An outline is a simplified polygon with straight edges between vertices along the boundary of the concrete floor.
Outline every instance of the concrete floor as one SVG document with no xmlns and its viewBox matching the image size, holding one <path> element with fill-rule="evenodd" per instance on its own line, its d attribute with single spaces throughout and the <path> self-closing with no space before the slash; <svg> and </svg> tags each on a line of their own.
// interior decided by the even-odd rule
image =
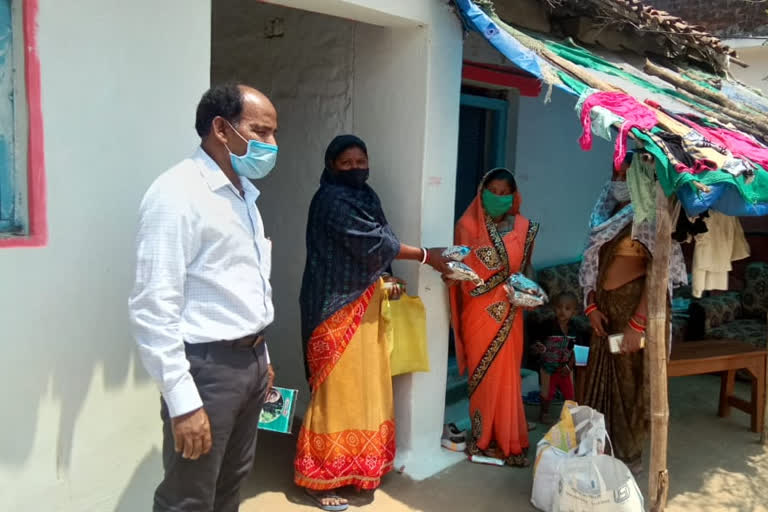
<svg viewBox="0 0 768 512">
<path fill-rule="evenodd" d="M 668 464 L 671 477 L 671 491 L 668 512 L 768 512 L 768 449 L 759 444 L 759 436 L 748 431 L 749 421 L 747 415 L 735 410 L 729 418 L 720 419 L 716 415 L 720 380 L 710 376 L 676 378 L 670 381 L 670 400 L 671 414 Z M 374 495 L 351 490 L 341 493 L 351 501 L 351 510 L 390 512 L 411 511 L 436 512 L 515 511 L 536 510 L 529 504 L 532 473 L 530 469 L 499 468 L 462 462 L 426 481 L 417 482 L 399 474 L 389 474 Z M 308 511 L 317 510 L 292 483 L 292 461 L 295 441 L 293 437 L 266 433 L 260 437 L 257 465 L 244 490 L 244 501 L 240 512 L 273 511 Z M 647 488 L 647 470 L 638 482 L 644 492 Z M 739 382 L 737 389 L 746 398 L 747 386 Z M 544 429 L 539 428 L 535 433 L 538 440 Z"/>
</svg>

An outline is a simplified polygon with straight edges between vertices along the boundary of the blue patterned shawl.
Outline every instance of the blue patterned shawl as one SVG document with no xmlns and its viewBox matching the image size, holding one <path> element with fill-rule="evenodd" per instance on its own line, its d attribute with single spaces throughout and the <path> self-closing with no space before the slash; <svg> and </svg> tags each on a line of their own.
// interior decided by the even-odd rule
<svg viewBox="0 0 768 512">
<path fill-rule="evenodd" d="M 326 166 L 322 175 L 320 188 L 316 193 L 310 205 L 306 236 L 307 256 L 300 296 L 302 337 L 305 354 L 308 341 L 316 328 L 338 311 L 356 300 L 389 269 L 400 249 L 400 243 L 388 223 L 381 206 L 380 199 L 369 185 L 357 188 L 344 185 L 337 179 L 332 164 L 341 153 L 351 147 L 358 147 L 367 152 L 366 147 L 362 140 L 350 135 L 334 138 L 326 153 Z"/>
</svg>

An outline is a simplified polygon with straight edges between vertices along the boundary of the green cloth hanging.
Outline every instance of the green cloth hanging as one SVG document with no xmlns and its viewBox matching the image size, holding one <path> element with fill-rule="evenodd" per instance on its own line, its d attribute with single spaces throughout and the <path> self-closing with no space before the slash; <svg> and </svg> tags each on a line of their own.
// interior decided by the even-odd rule
<svg viewBox="0 0 768 512">
<path fill-rule="evenodd" d="M 736 177 L 724 171 L 709 171 L 694 175 L 687 173 L 678 173 L 670 163 L 668 158 L 662 149 L 646 133 L 634 128 L 632 132 L 636 139 L 642 142 L 644 149 L 653 155 L 656 161 L 656 173 L 660 184 L 666 195 L 670 196 L 676 191 L 686 185 L 694 187 L 693 182 L 697 181 L 707 186 L 724 183 L 734 186 L 746 202 L 750 204 L 768 202 L 768 172 L 757 163 L 754 180 L 748 185 L 742 177 Z M 658 128 L 653 128 L 653 132 L 662 131 Z"/>
<path fill-rule="evenodd" d="M 726 183 L 735 187 L 746 202 L 751 204 L 768 202 L 768 172 L 758 164 L 756 164 L 755 178 L 751 183 L 747 184 L 744 179 L 722 171 L 714 171 L 704 172 L 695 176 L 687 173 L 678 173 L 670 163 L 664 151 L 645 133 L 635 128 L 632 132 L 636 139 L 642 143 L 645 149 L 655 157 L 656 169 L 656 175 L 665 194 L 669 197 L 684 186 L 694 187 L 693 182 L 697 181 L 705 185 L 714 185 L 720 183 Z M 573 90 L 577 95 L 581 95 L 589 86 L 564 72 L 560 71 L 558 75 L 562 82 Z M 652 129 L 652 132 L 664 131 L 657 127 Z"/>
<path fill-rule="evenodd" d="M 634 212 L 634 223 L 639 224 L 645 221 L 655 222 L 656 217 L 654 169 L 652 165 L 645 164 L 636 152 L 632 159 L 631 164 L 627 172 L 627 183 L 629 190 Z"/>
<path fill-rule="evenodd" d="M 550 51 L 567 60 L 586 68 L 602 72 L 607 74 L 625 79 L 652 92 L 688 102 L 705 111 L 711 111 L 711 109 L 697 102 L 690 97 L 677 91 L 673 88 L 659 86 L 641 77 L 626 71 L 604 59 L 582 48 L 550 41 L 544 41 Z"/>
<path fill-rule="evenodd" d="M 569 87 L 579 96 L 581 96 L 585 90 L 589 89 L 589 86 L 585 84 L 579 80 L 562 71 L 558 71 L 558 75 L 560 79 L 563 83 Z"/>
</svg>

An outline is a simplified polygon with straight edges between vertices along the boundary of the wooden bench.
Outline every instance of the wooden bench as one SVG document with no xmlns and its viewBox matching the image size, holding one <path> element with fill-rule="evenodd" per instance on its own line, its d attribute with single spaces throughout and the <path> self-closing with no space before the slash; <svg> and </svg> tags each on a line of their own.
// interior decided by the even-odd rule
<svg viewBox="0 0 768 512">
<path fill-rule="evenodd" d="M 668 366 L 668 377 L 678 377 L 714 373 L 721 374 L 721 388 L 718 413 L 720 417 L 727 417 L 730 413 L 730 408 L 734 407 L 751 415 L 751 431 L 761 433 L 764 425 L 766 390 L 766 376 L 768 351 L 743 342 L 732 340 L 706 340 L 704 341 L 674 343 Z M 750 402 L 733 396 L 735 377 L 737 370 L 746 370 L 752 377 Z"/>
</svg>

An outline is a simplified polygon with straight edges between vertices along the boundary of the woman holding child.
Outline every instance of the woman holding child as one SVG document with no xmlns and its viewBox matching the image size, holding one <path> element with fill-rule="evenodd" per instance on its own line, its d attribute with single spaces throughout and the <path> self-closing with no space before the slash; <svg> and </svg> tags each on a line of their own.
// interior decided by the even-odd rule
<svg viewBox="0 0 768 512">
<path fill-rule="evenodd" d="M 471 454 L 480 454 L 503 459 L 511 466 L 527 466 L 528 428 L 522 401 L 520 372 L 523 350 L 523 314 L 509 300 L 503 285 L 509 276 L 528 269 L 538 225 L 520 215 L 520 196 L 513 173 L 507 169 L 499 168 L 491 171 L 483 178 L 477 196 L 455 227 L 455 244 L 469 247 L 471 252 L 464 261 L 484 280 L 484 285 L 477 286 L 469 282 L 456 283 L 451 288 L 452 320 L 460 372 L 469 371 L 470 414 L 472 427 L 469 449 Z"/>
</svg>

